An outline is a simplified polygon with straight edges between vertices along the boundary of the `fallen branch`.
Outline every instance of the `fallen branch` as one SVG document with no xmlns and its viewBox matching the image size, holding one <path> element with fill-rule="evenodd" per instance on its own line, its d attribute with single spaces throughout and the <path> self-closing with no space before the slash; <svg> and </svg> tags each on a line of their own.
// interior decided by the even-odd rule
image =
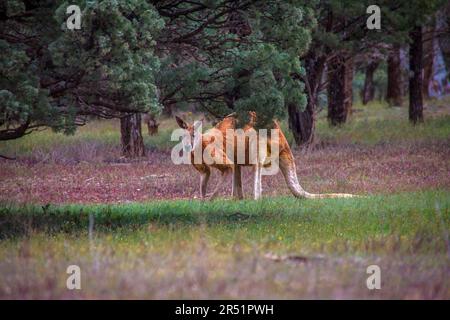
<svg viewBox="0 0 450 320">
<path fill-rule="evenodd" d="M 15 157 L 11 157 L 5 156 L 0 154 L 0 158 L 1 158 L 9 160 L 16 160 L 16 158 Z"/>
</svg>

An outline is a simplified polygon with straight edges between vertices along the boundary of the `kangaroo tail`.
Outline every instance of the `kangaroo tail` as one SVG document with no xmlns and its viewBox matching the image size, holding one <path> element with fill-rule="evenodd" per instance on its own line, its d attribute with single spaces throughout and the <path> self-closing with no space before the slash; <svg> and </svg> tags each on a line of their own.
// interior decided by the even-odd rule
<svg viewBox="0 0 450 320">
<path fill-rule="evenodd" d="M 302 198 L 312 199 L 331 198 L 341 198 L 360 197 L 352 194 L 340 193 L 318 194 L 313 194 L 308 192 L 303 189 L 299 183 L 296 171 L 295 163 L 291 154 L 280 155 L 280 160 L 279 165 L 288 186 L 290 190 L 295 197 Z"/>
</svg>

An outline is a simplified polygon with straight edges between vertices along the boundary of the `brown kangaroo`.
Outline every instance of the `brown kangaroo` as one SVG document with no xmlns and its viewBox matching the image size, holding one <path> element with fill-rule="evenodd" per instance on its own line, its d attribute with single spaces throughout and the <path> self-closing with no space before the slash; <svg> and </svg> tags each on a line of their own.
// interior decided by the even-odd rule
<svg viewBox="0 0 450 320">
<path fill-rule="evenodd" d="M 222 159 L 221 163 L 217 163 L 207 164 L 203 162 L 195 165 L 193 157 L 193 150 L 191 156 L 192 162 L 196 170 L 200 172 L 201 176 L 200 193 L 203 199 L 206 195 L 206 189 L 210 174 L 210 168 L 215 168 L 222 172 L 222 178 L 216 187 L 210 198 L 215 197 L 218 191 L 228 174 L 233 173 L 233 183 L 232 194 L 234 198 L 243 199 L 241 172 L 241 167 L 246 166 L 252 166 L 254 169 L 254 199 L 259 199 L 262 194 L 261 178 L 263 168 L 271 166 L 273 161 L 278 165 L 284 177 L 288 187 L 294 196 L 301 198 L 326 198 L 349 197 L 355 197 L 355 195 L 341 193 L 319 194 L 313 194 L 304 190 L 299 183 L 296 171 L 295 161 L 292 152 L 286 139 L 277 121 L 273 121 L 273 130 L 271 134 L 267 139 L 267 143 L 263 142 L 267 149 L 264 156 L 260 158 L 259 148 L 257 154 L 256 161 L 250 161 L 250 139 L 248 135 L 245 135 L 245 145 L 244 149 L 245 155 L 245 161 L 238 163 L 238 137 L 236 134 L 230 135 L 229 129 L 235 130 L 236 126 L 236 120 L 234 116 L 228 116 L 214 127 L 215 130 L 213 134 L 204 133 L 201 137 L 201 147 L 202 152 L 215 140 L 214 136 L 221 135 L 224 142 L 221 149 L 212 151 L 219 153 L 218 157 Z M 192 137 L 196 129 L 195 125 L 189 125 L 177 116 L 176 118 L 177 122 L 180 127 L 186 130 Z M 255 125 L 257 116 L 255 112 L 250 112 L 250 122 L 244 126 L 243 132 L 248 133 L 253 130 Z M 234 156 L 233 160 L 229 158 L 225 149 L 226 145 L 225 141 L 233 139 Z M 260 137 L 257 133 L 257 146 L 260 146 L 259 141 Z"/>
<path fill-rule="evenodd" d="M 217 135 L 221 135 L 225 145 L 227 134 L 227 129 L 234 129 L 236 119 L 232 116 L 228 116 L 214 126 L 215 131 L 209 131 L 204 134 L 201 134 L 201 143 L 197 146 L 192 145 L 191 156 L 191 162 L 196 170 L 200 173 L 201 177 L 200 182 L 200 197 L 203 199 L 207 198 L 212 199 L 216 196 L 220 188 L 229 174 L 233 172 L 234 166 L 232 162 L 227 157 L 225 152 L 223 152 L 225 146 L 218 150 L 214 149 L 213 152 L 219 152 L 218 158 L 219 157 L 223 160 L 219 163 L 207 164 L 202 157 L 202 163 L 195 163 L 194 156 L 195 148 L 201 148 L 202 155 L 205 150 L 209 145 L 213 143 Z M 212 167 L 221 172 L 221 179 L 212 193 L 208 195 L 206 194 L 207 186 L 210 176 Z M 194 134 L 197 132 L 196 123 L 188 124 L 182 119 L 176 115 L 176 120 L 181 129 L 185 129 L 190 136 L 191 141 L 194 141 Z M 237 190 L 233 188 L 232 194 L 237 195 Z"/>
</svg>

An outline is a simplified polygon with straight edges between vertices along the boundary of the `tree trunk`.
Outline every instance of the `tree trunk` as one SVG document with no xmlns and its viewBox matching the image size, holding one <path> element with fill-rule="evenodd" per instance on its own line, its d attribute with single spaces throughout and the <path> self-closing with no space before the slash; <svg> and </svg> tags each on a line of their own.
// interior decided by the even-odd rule
<svg viewBox="0 0 450 320">
<path fill-rule="evenodd" d="M 353 63 L 352 59 L 348 59 L 347 62 L 343 55 L 338 55 L 330 61 L 329 66 L 328 93 L 328 119 L 330 124 L 334 126 L 342 124 L 346 122 L 348 114 L 351 114 L 352 104 L 352 90 L 353 68 Z"/>
<path fill-rule="evenodd" d="M 425 27 L 424 32 L 426 35 L 423 40 L 422 46 L 423 54 L 423 82 L 422 87 L 424 98 L 430 98 L 430 83 L 432 82 L 433 78 L 434 63 L 434 59 L 436 52 L 434 45 L 435 41 L 435 21 L 433 18 L 433 24 L 429 27 Z"/>
<path fill-rule="evenodd" d="M 121 133 L 122 155 L 129 158 L 133 158 L 145 156 L 145 147 L 143 141 L 141 123 L 141 114 L 138 113 L 126 116 L 120 119 Z"/>
<path fill-rule="evenodd" d="M 288 107 L 288 118 L 290 130 L 292 131 L 295 141 L 298 146 L 311 144 L 314 140 L 315 124 L 315 108 L 317 101 L 317 96 L 319 92 L 324 68 L 327 57 L 323 56 L 318 57 L 311 53 L 312 54 L 308 54 L 304 61 L 305 65 L 307 78 L 306 81 L 306 89 L 308 97 L 307 100 L 307 104 L 304 110 L 300 111 L 297 105 L 291 103 Z"/>
<path fill-rule="evenodd" d="M 364 85 L 362 95 L 362 101 L 363 105 L 367 105 L 366 104 L 374 99 L 375 91 L 375 89 L 373 81 L 373 77 L 375 72 L 378 67 L 379 63 L 379 61 L 372 61 L 366 68 Z"/>
<path fill-rule="evenodd" d="M 289 125 L 294 137 L 294 139 L 297 145 L 307 145 L 312 143 L 314 139 L 315 121 L 313 102 L 308 100 L 307 105 L 304 111 L 299 111 L 297 105 L 293 104 L 289 104 L 288 107 Z"/>
<path fill-rule="evenodd" d="M 448 73 L 450 70 L 450 39 L 448 31 L 445 35 L 438 35 L 438 45 L 442 52 L 445 67 Z M 438 15 L 438 25 L 435 27 L 440 30 L 443 29 L 449 30 L 447 29 L 450 28 L 450 22 L 447 17 L 450 16 L 450 3 L 448 3 L 446 7 Z"/>
<path fill-rule="evenodd" d="M 386 101 L 392 106 L 401 106 L 403 102 L 403 97 L 402 82 L 403 84 L 401 67 L 400 50 L 399 46 L 395 46 L 389 55 L 388 60 L 388 79 Z"/>
<path fill-rule="evenodd" d="M 165 102 L 164 104 L 163 102 L 163 109 L 162 113 L 166 116 L 171 117 L 173 116 L 173 108 L 174 104 L 169 102 Z"/>
<path fill-rule="evenodd" d="M 305 82 L 307 94 L 307 104 L 304 111 L 300 111 L 297 106 L 288 106 L 289 122 L 289 126 L 292 132 L 297 145 L 309 145 L 314 141 L 315 125 L 315 115 L 318 96 L 321 90 L 321 85 L 327 58 L 330 53 L 329 49 L 325 49 L 325 54 L 317 55 L 316 47 L 313 42 L 309 49 L 308 53 L 303 61 L 306 69 L 306 77 Z M 331 32 L 333 25 L 333 15 L 332 10 L 328 10 L 327 18 L 323 21 L 325 30 L 327 32 Z"/>
<path fill-rule="evenodd" d="M 416 26 L 410 33 L 410 37 L 412 41 L 410 45 L 409 53 L 410 57 L 410 67 L 409 90 L 409 120 L 414 124 L 419 122 L 423 122 L 423 95 L 422 91 L 423 83 L 422 79 L 423 63 L 422 36 L 422 26 Z"/>
<path fill-rule="evenodd" d="M 345 108 L 347 115 L 351 115 L 353 111 L 352 107 L 353 105 L 353 85 L 354 65 L 354 61 L 353 57 L 349 57 L 346 61 L 345 68 L 345 86 L 344 90 L 345 94 Z"/>
</svg>

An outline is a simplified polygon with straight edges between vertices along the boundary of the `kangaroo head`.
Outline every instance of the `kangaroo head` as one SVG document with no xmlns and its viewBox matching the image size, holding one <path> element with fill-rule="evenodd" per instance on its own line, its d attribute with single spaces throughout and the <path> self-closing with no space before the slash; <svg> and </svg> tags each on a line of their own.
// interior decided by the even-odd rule
<svg viewBox="0 0 450 320">
<path fill-rule="evenodd" d="M 178 116 L 175 116 L 176 120 L 179 127 L 185 130 L 185 134 L 183 136 L 182 141 L 185 151 L 189 152 L 193 150 L 198 146 L 201 139 L 202 131 L 201 133 L 203 122 L 204 122 L 204 118 L 193 122 L 192 124 L 189 124 Z"/>
</svg>

